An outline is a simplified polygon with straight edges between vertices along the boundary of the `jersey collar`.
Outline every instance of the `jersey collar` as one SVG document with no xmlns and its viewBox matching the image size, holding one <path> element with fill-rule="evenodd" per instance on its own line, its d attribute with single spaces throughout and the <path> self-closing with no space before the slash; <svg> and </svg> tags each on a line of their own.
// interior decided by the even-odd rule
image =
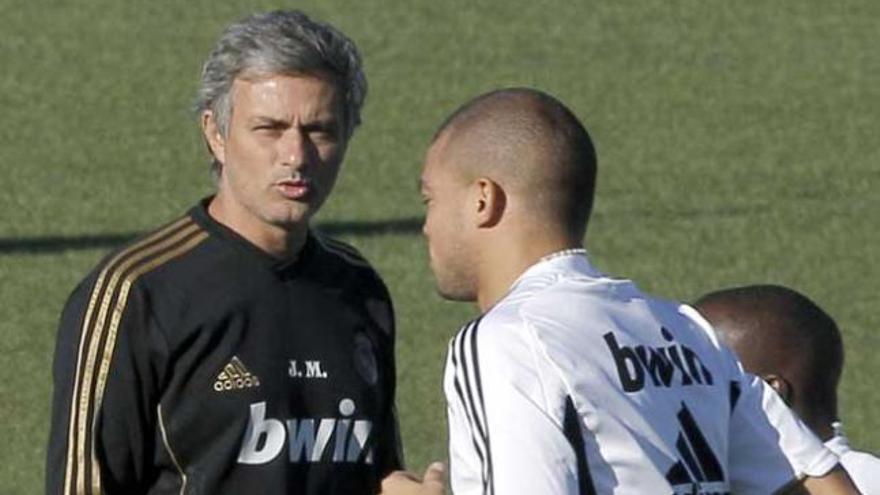
<svg viewBox="0 0 880 495">
<path fill-rule="evenodd" d="M 297 267 L 303 259 L 310 257 L 315 249 L 313 235 L 310 228 L 302 250 L 295 257 L 280 259 L 265 252 L 233 230 L 214 219 L 208 212 L 207 207 L 214 196 L 210 196 L 203 199 L 190 210 L 190 216 L 200 225 L 217 238 L 223 241 L 245 256 L 252 259 L 277 273 L 289 276 L 297 272 Z"/>
<path fill-rule="evenodd" d="M 834 436 L 824 443 L 826 447 L 839 457 L 840 457 L 851 450 L 848 440 L 843 431 L 843 427 L 841 422 L 832 422 L 832 428 L 834 432 Z"/>
<path fill-rule="evenodd" d="M 575 272 L 593 278 L 605 277 L 605 275 L 597 269 L 589 262 L 587 250 L 582 248 L 574 248 L 557 251 L 544 256 L 522 273 L 512 285 L 508 293 L 512 292 L 519 285 L 525 280 L 529 278 L 554 274 L 562 274 Z"/>
</svg>

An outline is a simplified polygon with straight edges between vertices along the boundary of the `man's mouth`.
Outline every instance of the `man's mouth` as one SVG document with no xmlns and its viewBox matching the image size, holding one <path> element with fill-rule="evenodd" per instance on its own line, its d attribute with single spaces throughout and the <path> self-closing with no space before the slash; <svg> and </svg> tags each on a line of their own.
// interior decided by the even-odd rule
<svg viewBox="0 0 880 495">
<path fill-rule="evenodd" d="M 310 193 L 311 189 L 310 181 L 303 179 L 287 179 L 276 182 L 276 187 L 284 198 L 292 200 L 298 200 L 302 199 Z"/>
</svg>

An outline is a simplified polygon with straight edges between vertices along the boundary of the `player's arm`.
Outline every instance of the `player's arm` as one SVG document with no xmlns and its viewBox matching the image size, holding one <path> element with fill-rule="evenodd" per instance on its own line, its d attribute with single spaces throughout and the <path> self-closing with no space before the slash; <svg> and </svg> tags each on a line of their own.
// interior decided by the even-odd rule
<svg viewBox="0 0 880 495">
<path fill-rule="evenodd" d="M 385 421 L 381 428 L 382 433 L 379 439 L 377 457 L 379 468 L 379 472 L 384 475 L 396 470 L 404 469 L 404 463 L 401 438 L 399 430 L 396 408 L 392 405 L 385 418 Z"/>
<path fill-rule="evenodd" d="M 154 363 L 158 357 L 166 355 L 164 340 L 157 340 L 145 299 L 136 289 L 108 278 L 96 282 L 94 277 L 85 282 L 73 293 L 62 314 L 57 338 L 53 369 L 54 389 L 46 474 L 46 494 L 98 494 L 135 493 L 152 475 L 153 443 L 156 433 L 157 382 L 162 378 Z"/>
<path fill-rule="evenodd" d="M 837 458 L 823 446 L 821 442 L 794 414 L 771 388 L 759 378 L 744 373 L 739 383 L 741 393 L 732 408 L 729 463 L 732 492 L 752 494 L 766 493 L 789 494 L 814 493 L 857 493 L 846 473 L 839 469 Z"/>
<path fill-rule="evenodd" d="M 582 486 L 591 486 L 575 406 L 565 394 L 545 389 L 540 371 L 548 367 L 521 336 L 523 332 L 514 332 L 512 328 L 489 328 L 479 321 L 465 328 L 451 343 L 449 364 L 451 369 L 446 389 L 449 403 L 451 483 L 454 491 L 479 484 L 488 487 L 488 493 L 528 493 L 557 494 L 577 493 Z"/>
<path fill-rule="evenodd" d="M 844 469 L 839 465 L 826 475 L 818 477 L 808 477 L 795 483 L 791 486 L 783 489 L 779 492 L 779 495 L 840 495 L 859 494 L 860 493 L 855 486 Z"/>
<path fill-rule="evenodd" d="M 380 428 L 381 433 L 378 439 L 377 450 L 377 462 L 380 472 L 384 475 L 396 470 L 402 470 L 405 464 L 396 405 L 396 367 L 395 350 L 396 330 L 394 310 L 389 292 L 379 277 L 375 274 L 375 288 L 372 292 L 374 297 L 368 301 L 368 311 L 374 322 L 380 330 L 381 349 L 379 355 L 381 369 L 379 370 L 388 392 L 388 399 L 385 408 L 384 420 Z"/>
</svg>

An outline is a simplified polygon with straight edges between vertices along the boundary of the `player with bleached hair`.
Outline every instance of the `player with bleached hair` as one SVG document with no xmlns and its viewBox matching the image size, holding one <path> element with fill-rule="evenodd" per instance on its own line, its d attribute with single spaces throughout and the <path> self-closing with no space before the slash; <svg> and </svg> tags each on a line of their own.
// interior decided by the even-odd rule
<svg viewBox="0 0 880 495">
<path fill-rule="evenodd" d="M 754 285 L 721 290 L 702 296 L 694 306 L 710 322 L 724 342 L 735 351 L 746 370 L 759 376 L 767 382 L 840 460 L 859 490 L 867 494 L 880 493 L 880 457 L 852 449 L 844 433 L 837 406 L 837 390 L 844 362 L 844 351 L 840 332 L 834 319 L 806 296 L 792 289 L 776 285 Z"/>
<path fill-rule="evenodd" d="M 482 314 L 462 328 L 449 344 L 444 384 L 448 405 L 450 485 L 457 495 L 558 494 L 686 494 L 857 493 L 836 459 L 763 381 L 744 372 L 732 353 L 719 343 L 708 323 L 690 306 L 645 295 L 633 282 L 604 274 L 592 264 L 582 243 L 593 200 L 597 161 L 591 139 L 574 114 L 553 97 L 533 89 L 504 89 L 481 95 L 454 112 L 441 127 L 430 146 L 420 180 L 427 211 L 424 230 L 439 293 L 447 299 L 476 302 Z M 432 466 L 423 485 L 413 475 L 395 474 L 382 484 L 386 493 L 441 493 L 438 471 Z"/>
</svg>

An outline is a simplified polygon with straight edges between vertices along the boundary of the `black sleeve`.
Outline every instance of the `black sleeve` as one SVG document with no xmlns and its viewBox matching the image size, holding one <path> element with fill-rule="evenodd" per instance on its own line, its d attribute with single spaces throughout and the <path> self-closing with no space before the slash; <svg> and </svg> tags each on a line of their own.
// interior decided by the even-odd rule
<svg viewBox="0 0 880 495">
<path fill-rule="evenodd" d="M 127 282 L 125 274 L 102 273 L 83 282 L 70 297 L 62 314 L 57 338 L 53 369 L 54 389 L 46 474 L 46 494 L 103 494 L 140 493 L 154 474 L 152 468 L 157 430 L 156 419 L 161 364 L 167 353 L 165 340 L 156 327 L 149 309 L 149 300 L 143 291 Z"/>
<path fill-rule="evenodd" d="M 379 277 L 375 274 L 375 286 L 367 302 L 367 309 L 371 317 L 381 331 L 380 338 L 382 342 L 380 356 L 382 360 L 383 379 L 385 383 L 385 388 L 388 392 L 388 401 L 377 447 L 377 464 L 381 474 L 386 475 L 392 471 L 404 469 L 404 457 L 396 407 L 396 398 L 395 319 L 393 305 L 388 290 Z"/>
</svg>

